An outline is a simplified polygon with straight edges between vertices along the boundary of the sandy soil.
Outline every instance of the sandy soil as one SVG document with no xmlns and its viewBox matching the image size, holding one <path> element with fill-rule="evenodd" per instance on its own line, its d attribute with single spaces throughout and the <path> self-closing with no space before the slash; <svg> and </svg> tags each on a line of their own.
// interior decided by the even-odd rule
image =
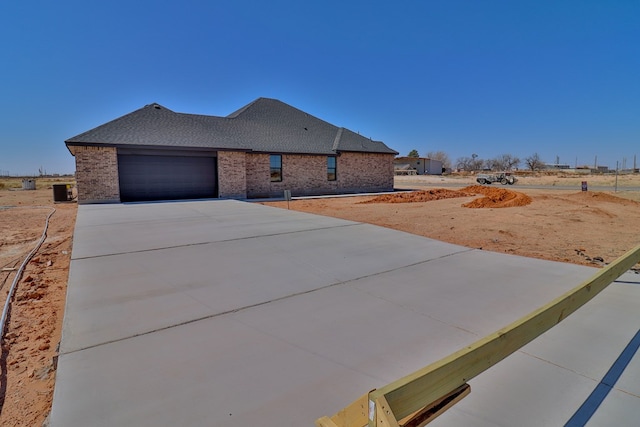
<svg viewBox="0 0 640 427">
<path fill-rule="evenodd" d="M 46 240 L 27 266 L 17 286 L 7 323 L 0 361 L 0 426 L 42 426 L 50 411 L 54 387 L 58 345 L 60 340 L 73 232 L 77 206 L 73 203 L 53 203 L 52 191 L 49 187 L 32 191 L 18 191 L 0 190 L 0 293 L 3 305 L 16 272 L 29 252 L 35 247 L 43 232 L 47 215 L 55 208 L 55 213 L 51 216 Z"/>
<path fill-rule="evenodd" d="M 640 185 L 640 174 L 621 174 L 617 176 L 614 174 L 602 174 L 584 175 L 573 173 L 562 172 L 558 173 L 533 173 L 522 171 L 514 173 L 518 181 L 513 188 L 533 186 L 542 186 L 551 188 L 564 187 L 573 187 L 579 190 L 583 181 L 587 182 L 588 187 L 609 187 L 613 191 L 617 185 L 619 191 L 623 191 L 634 186 L 636 191 Z M 456 185 L 463 186 L 476 184 L 475 178 L 475 174 L 458 174 L 443 176 L 395 176 L 395 188 L 413 188 L 425 185 Z"/>
<path fill-rule="evenodd" d="M 640 242 L 640 190 L 640 175 L 619 177 L 619 192 L 580 192 L 580 184 L 584 177 L 568 176 L 523 176 L 515 186 L 475 186 L 475 177 L 397 177 L 396 187 L 423 190 L 409 194 L 397 193 L 391 196 L 366 196 L 295 200 L 289 205 L 293 209 L 375 224 L 474 248 L 592 266 L 599 266 L 611 261 Z M 44 244 L 28 265 L 15 294 L 0 358 L 0 426 L 42 426 L 50 410 L 54 387 L 58 345 L 60 340 L 73 233 L 77 208 L 75 203 L 53 203 L 51 187 L 46 187 L 33 191 L 15 191 L 0 187 L 0 295 L 4 297 L 13 280 L 15 271 L 40 238 L 48 212 L 55 208 Z M 590 186 L 614 186 L 614 177 L 587 177 Z M 286 208 L 286 202 L 270 202 L 265 204 Z M 575 186 L 568 191 L 553 188 Z M 547 189 L 529 188 L 543 184 Z"/>
<path fill-rule="evenodd" d="M 289 203 L 292 209 L 374 224 L 469 247 L 504 253 L 591 266 L 600 266 L 612 261 L 640 243 L 640 192 L 627 190 L 640 185 L 639 175 L 625 176 L 624 187 L 620 176 L 618 192 L 581 191 L 582 177 L 569 177 L 572 181 L 556 176 L 525 177 L 514 186 L 474 186 L 475 177 L 397 177 L 396 187 L 415 188 L 423 191 L 412 195 L 409 203 L 398 203 L 404 196 L 397 194 L 391 196 L 364 196 L 294 200 Z M 614 177 L 587 177 L 591 186 L 612 185 Z M 287 208 L 287 202 L 263 202 L 267 205 Z M 563 186 L 574 185 L 574 190 L 553 189 L 561 181 Z M 461 189 L 439 188 L 439 185 L 457 186 Z M 535 185 L 546 185 L 547 189 L 529 188 Z"/>
</svg>

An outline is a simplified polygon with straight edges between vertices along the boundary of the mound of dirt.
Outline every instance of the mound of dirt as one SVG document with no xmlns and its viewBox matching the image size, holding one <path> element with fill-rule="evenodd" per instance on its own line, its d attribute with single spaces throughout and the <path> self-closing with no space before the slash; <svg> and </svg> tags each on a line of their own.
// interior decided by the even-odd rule
<svg viewBox="0 0 640 427">
<path fill-rule="evenodd" d="M 478 185 L 465 187 L 460 191 L 475 194 L 481 194 L 485 196 L 464 204 L 461 206 L 471 208 L 505 208 L 510 207 L 525 206 L 531 203 L 532 199 L 528 195 L 514 191 L 501 188 L 490 187 Z"/>
<path fill-rule="evenodd" d="M 570 199 L 586 202 L 591 202 L 589 201 L 598 202 L 605 202 L 619 204 L 626 206 L 640 206 L 640 203 L 636 201 L 623 198 L 613 195 L 601 192 L 581 191 L 582 192 L 575 193 L 568 196 Z"/>
<path fill-rule="evenodd" d="M 359 203 L 365 204 L 370 203 L 413 203 L 462 197 L 468 197 L 474 194 L 463 191 L 458 191 L 443 189 L 432 189 L 423 191 L 407 192 L 381 195 Z"/>
<path fill-rule="evenodd" d="M 525 194 L 514 191 L 501 188 L 490 187 L 478 185 L 472 185 L 459 190 L 437 189 L 381 195 L 358 203 L 360 204 L 377 203 L 416 203 L 429 201 L 473 196 L 479 194 L 485 195 L 483 197 L 462 205 L 463 207 L 476 208 L 502 208 L 527 205 L 531 203 L 531 198 Z"/>
</svg>

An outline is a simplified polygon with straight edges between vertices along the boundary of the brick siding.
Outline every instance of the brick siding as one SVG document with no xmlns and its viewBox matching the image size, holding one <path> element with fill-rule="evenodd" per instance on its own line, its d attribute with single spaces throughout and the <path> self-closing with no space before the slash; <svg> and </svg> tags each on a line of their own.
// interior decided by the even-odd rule
<svg viewBox="0 0 640 427">
<path fill-rule="evenodd" d="M 218 189 L 219 197 L 241 199 L 267 197 L 282 197 L 284 189 L 291 190 L 293 196 L 388 191 L 393 191 L 393 154 L 351 153 L 346 152 L 337 157 L 337 181 L 327 180 L 327 156 L 282 154 L 282 182 L 270 182 L 270 171 L 269 154 L 260 154 L 240 152 L 220 151 L 218 155 Z M 120 202 L 117 154 L 115 147 L 69 146 L 76 159 L 76 175 L 79 203 L 99 203 Z"/>
<path fill-rule="evenodd" d="M 246 169 L 247 171 L 246 153 L 242 152 L 236 152 L 220 151 L 218 154 L 218 189 L 219 197 L 224 198 L 236 198 L 243 199 L 247 197 L 247 178 Z"/>
<path fill-rule="evenodd" d="M 70 150 L 75 157 L 76 167 L 76 178 L 79 203 L 107 203 L 120 202 L 117 154 L 116 147 L 69 146 Z"/>
<path fill-rule="evenodd" d="M 338 175 L 340 183 L 339 190 L 344 193 L 363 192 L 393 191 L 394 185 L 394 169 L 393 164 L 394 154 L 354 153 L 343 153 L 338 159 Z"/>
<path fill-rule="evenodd" d="M 347 193 L 393 191 L 393 155 L 389 154 L 354 153 L 342 153 L 337 158 L 337 181 L 331 181 L 327 180 L 327 156 L 309 155 L 298 155 L 282 154 L 282 170 L 283 180 L 279 182 L 270 182 L 270 171 L 269 154 L 254 154 L 248 153 L 246 164 L 247 169 L 246 178 L 247 197 L 251 198 L 270 197 L 281 197 L 285 189 L 291 190 L 293 196 Z"/>
</svg>

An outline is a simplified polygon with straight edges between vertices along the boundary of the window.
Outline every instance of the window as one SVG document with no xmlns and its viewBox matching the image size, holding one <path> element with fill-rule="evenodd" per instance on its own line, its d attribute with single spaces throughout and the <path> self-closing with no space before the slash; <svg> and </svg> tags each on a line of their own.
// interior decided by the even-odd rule
<svg viewBox="0 0 640 427">
<path fill-rule="evenodd" d="M 282 155 L 270 155 L 270 182 L 282 182 Z"/>
<path fill-rule="evenodd" d="M 328 156 L 327 159 L 327 179 L 330 181 L 335 181 L 337 178 L 337 161 L 335 156 Z"/>
</svg>

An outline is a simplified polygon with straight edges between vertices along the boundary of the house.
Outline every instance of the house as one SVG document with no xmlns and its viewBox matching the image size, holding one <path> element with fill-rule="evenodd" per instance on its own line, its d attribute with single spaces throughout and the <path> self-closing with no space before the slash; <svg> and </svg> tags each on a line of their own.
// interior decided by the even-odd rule
<svg viewBox="0 0 640 427">
<path fill-rule="evenodd" d="M 544 165 L 544 169 L 547 170 L 564 170 L 571 169 L 571 166 L 568 164 L 563 164 L 555 163 L 553 164 L 549 163 L 545 163 Z"/>
<path fill-rule="evenodd" d="M 399 175 L 407 175 L 409 170 L 414 170 L 416 175 L 442 175 L 443 171 L 443 165 L 441 161 L 428 158 L 412 157 L 398 157 L 394 159 L 395 173 Z"/>
<path fill-rule="evenodd" d="M 79 203 L 107 203 L 137 201 L 212 198 L 239 198 L 282 197 L 284 190 L 290 190 L 292 195 L 309 195 L 393 191 L 393 159 L 398 153 L 379 141 L 375 141 L 344 128 L 335 126 L 275 99 L 260 98 L 225 117 L 178 113 L 154 103 L 64 141 L 75 160 Z"/>
<path fill-rule="evenodd" d="M 416 169 L 412 168 L 410 164 L 398 163 L 394 162 L 394 174 L 397 175 L 417 175 L 417 173 Z"/>
</svg>

